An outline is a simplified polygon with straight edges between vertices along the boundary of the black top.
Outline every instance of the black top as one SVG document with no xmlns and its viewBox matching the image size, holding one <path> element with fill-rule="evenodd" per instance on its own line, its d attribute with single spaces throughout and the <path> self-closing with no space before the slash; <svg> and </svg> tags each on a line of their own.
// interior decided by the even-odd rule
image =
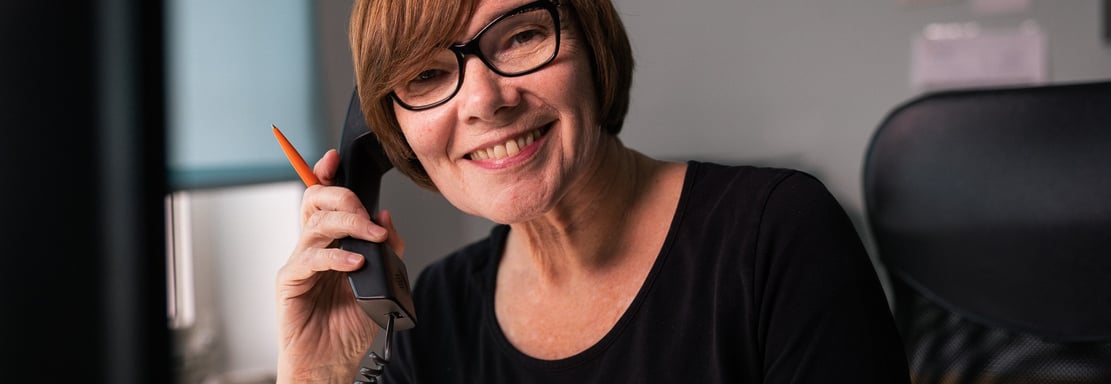
<svg viewBox="0 0 1111 384">
<path fill-rule="evenodd" d="M 906 358 L 880 283 L 855 230 L 839 204 L 818 180 L 799 171 L 690 162 L 679 203 L 664 245 L 636 298 L 611 330 L 597 344 L 576 355 L 560 360 L 539 360 L 523 354 L 509 343 L 497 323 L 493 305 L 495 277 L 509 226 L 496 226 L 489 237 L 466 247 L 426 268 L 416 281 L 414 296 L 419 322 L 414 329 L 398 333 L 393 358 L 387 370 L 386 383 L 837 383 L 908 383 Z"/>
</svg>

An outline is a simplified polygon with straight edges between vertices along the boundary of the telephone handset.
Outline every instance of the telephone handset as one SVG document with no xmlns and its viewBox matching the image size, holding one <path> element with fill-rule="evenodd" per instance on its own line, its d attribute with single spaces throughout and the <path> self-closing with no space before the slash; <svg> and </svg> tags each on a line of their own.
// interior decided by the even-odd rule
<svg viewBox="0 0 1111 384">
<path fill-rule="evenodd" d="M 375 243 L 353 238 L 340 239 L 340 248 L 363 255 L 367 262 L 358 270 L 348 273 L 348 279 L 357 301 L 371 318 L 381 327 L 385 329 L 390 318 L 394 316 L 394 330 L 405 330 L 415 326 L 416 321 L 406 268 L 397 255 L 384 243 Z M 369 128 L 362 113 L 357 92 L 351 98 L 341 136 L 339 167 L 336 172 L 336 184 L 346 187 L 354 192 L 367 210 L 373 214 L 377 211 L 382 176 L 393 167 L 376 136 Z"/>
<path fill-rule="evenodd" d="M 407 271 L 403 263 L 387 244 L 370 242 L 349 237 L 339 240 L 339 248 L 363 255 L 366 261 L 360 269 L 348 273 L 347 277 L 356 300 L 363 309 L 385 331 L 384 359 L 371 351 L 370 357 L 379 367 L 373 368 L 362 367 L 361 374 L 367 377 L 366 382 L 375 383 L 390 358 L 390 348 L 393 332 L 412 328 L 417 325 Z M 376 136 L 369 128 L 362 112 L 357 91 L 352 94 L 341 136 L 339 153 L 340 163 L 335 176 L 336 184 L 352 190 L 371 214 L 377 213 L 380 187 L 382 176 L 393 167 Z"/>
</svg>

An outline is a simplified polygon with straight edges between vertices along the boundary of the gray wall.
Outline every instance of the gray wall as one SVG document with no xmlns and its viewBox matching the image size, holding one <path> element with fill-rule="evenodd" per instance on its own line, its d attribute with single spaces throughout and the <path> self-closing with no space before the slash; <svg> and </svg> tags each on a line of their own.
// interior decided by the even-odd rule
<svg viewBox="0 0 1111 384">
<path fill-rule="evenodd" d="M 916 6 L 905 5 L 903 0 L 820 1 L 816 0 L 696 1 L 650 0 L 614 0 L 630 33 L 637 62 L 631 110 L 621 137 L 630 146 L 652 156 L 675 160 L 698 159 L 740 164 L 754 164 L 799 168 L 820 177 L 852 216 L 866 242 L 869 238 L 862 218 L 861 161 L 872 132 L 890 109 L 916 95 L 909 83 L 911 41 L 929 22 L 977 22 L 990 27 L 1016 26 L 1024 20 L 1034 20 L 1048 36 L 1050 81 L 1057 82 L 1111 78 L 1111 48 L 1102 38 L 1102 6 L 1099 0 L 1034 0 L 1026 12 L 1001 15 L 975 14 L 967 1 L 918 1 Z M 410 273 L 415 274 L 425 263 L 486 232 L 489 222 L 460 215 L 438 197 L 419 190 L 398 176 L 384 191 L 383 206 L 394 210 L 409 246 Z M 327 66 L 333 88 L 330 92 L 331 116 L 341 116 L 351 81 L 347 46 L 325 53 L 336 60 Z M 347 6 L 321 1 L 323 12 L 326 46 L 345 40 Z M 339 117 L 333 117 L 332 127 L 339 127 Z"/>
<path fill-rule="evenodd" d="M 903 5 L 901 0 L 839 1 L 790 0 L 677 2 L 660 0 L 618 0 L 638 58 L 633 104 L 624 137 L 628 144 L 665 159 L 701 158 L 740 163 L 755 163 L 800 168 L 820 177 L 855 218 L 862 216 L 861 162 L 871 134 L 888 110 L 915 95 L 909 84 L 910 40 L 930 22 L 978 22 L 987 26 L 1016 26 L 1025 19 L 1037 22 L 1048 35 L 1050 81 L 1069 81 L 1111 78 L 1111 49 L 1101 37 L 1100 0 L 1034 1 L 1029 12 L 1009 15 L 975 15 L 966 1 L 914 7 Z"/>
</svg>

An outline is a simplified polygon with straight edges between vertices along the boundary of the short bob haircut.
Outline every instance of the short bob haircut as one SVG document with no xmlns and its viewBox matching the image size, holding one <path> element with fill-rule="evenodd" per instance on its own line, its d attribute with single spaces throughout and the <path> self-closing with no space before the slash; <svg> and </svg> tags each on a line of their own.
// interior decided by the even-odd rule
<svg viewBox="0 0 1111 384">
<path fill-rule="evenodd" d="M 436 187 L 406 141 L 395 116 L 390 92 L 404 81 L 416 75 L 412 69 L 431 57 L 436 50 L 450 46 L 465 29 L 479 0 L 357 0 L 353 8 L 349 28 L 349 34 L 359 98 L 367 122 L 383 144 L 388 156 L 399 171 L 422 187 L 436 191 Z M 628 107 L 634 61 L 630 44 L 622 22 L 610 0 L 561 0 L 563 21 L 576 23 L 591 54 L 593 80 L 598 98 L 601 125 L 606 132 L 615 135 L 621 130 Z"/>
</svg>

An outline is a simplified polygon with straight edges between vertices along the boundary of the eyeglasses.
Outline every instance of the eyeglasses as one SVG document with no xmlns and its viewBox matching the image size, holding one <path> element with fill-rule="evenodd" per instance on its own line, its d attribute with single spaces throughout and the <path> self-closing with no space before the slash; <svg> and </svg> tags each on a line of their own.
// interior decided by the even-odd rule
<svg viewBox="0 0 1111 384">
<path fill-rule="evenodd" d="M 489 69 L 503 77 L 515 77 L 530 74 L 544 67 L 556 57 L 560 43 L 559 4 L 548 0 L 539 0 L 514 9 L 498 17 L 485 26 L 468 42 L 454 45 L 437 53 L 415 76 L 391 92 L 392 98 L 403 108 L 416 111 L 428 109 L 444 104 L 457 94 L 464 80 L 463 69 L 465 64 L 464 56 L 470 54 L 477 56 Z"/>
</svg>

